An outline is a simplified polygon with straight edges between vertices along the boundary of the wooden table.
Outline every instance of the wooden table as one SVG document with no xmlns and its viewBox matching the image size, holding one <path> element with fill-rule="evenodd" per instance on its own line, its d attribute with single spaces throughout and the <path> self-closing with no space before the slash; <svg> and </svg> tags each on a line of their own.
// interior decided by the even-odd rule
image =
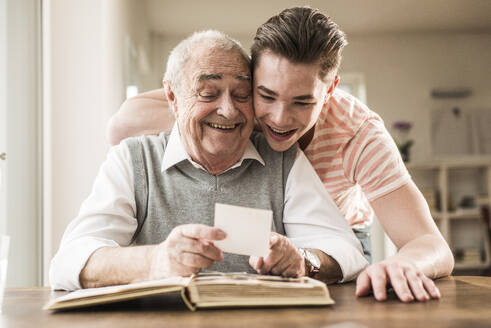
<svg viewBox="0 0 491 328">
<path fill-rule="evenodd" d="M 491 327 L 491 277 L 450 277 L 436 281 L 442 294 L 442 299 L 421 303 L 415 302 L 408 304 L 400 303 L 392 293 L 387 302 L 377 302 L 372 297 L 356 298 L 354 294 L 355 288 L 354 283 L 330 286 L 330 292 L 337 304 L 327 307 L 310 307 L 210 310 L 189 311 L 177 297 L 169 297 L 164 301 L 135 301 L 123 304 L 105 306 L 99 308 L 56 313 L 52 313 L 41 310 L 42 305 L 51 297 L 59 295 L 52 292 L 47 288 L 17 289 L 6 289 L 3 311 L 0 317 L 0 328 L 19 327 L 117 327 L 241 327 L 253 328 L 258 327 L 320 327 L 327 328 L 370 327 L 410 327 L 415 328 L 438 327 Z"/>
</svg>

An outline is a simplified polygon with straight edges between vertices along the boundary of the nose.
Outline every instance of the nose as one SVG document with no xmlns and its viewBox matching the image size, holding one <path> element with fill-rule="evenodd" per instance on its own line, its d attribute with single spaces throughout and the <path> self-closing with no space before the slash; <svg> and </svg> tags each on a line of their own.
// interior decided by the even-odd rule
<svg viewBox="0 0 491 328">
<path fill-rule="evenodd" d="M 236 108 L 234 103 L 230 95 L 228 94 L 223 94 L 222 97 L 219 107 L 216 114 L 220 115 L 225 118 L 230 119 L 235 119 L 239 113 L 238 109 Z"/>
<path fill-rule="evenodd" d="M 288 109 L 286 105 L 280 102 L 277 102 L 276 106 L 274 106 L 271 110 L 269 118 L 271 122 L 272 123 L 278 128 L 284 127 L 288 126 L 291 122 L 289 113 L 287 109 Z"/>
</svg>

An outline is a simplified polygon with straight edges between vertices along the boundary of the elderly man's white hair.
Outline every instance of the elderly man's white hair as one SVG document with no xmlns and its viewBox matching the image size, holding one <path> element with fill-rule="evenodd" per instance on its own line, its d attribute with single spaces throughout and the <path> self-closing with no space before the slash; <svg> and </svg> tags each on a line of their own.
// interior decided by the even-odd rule
<svg viewBox="0 0 491 328">
<path fill-rule="evenodd" d="M 237 50 L 243 57 L 246 62 L 250 64 L 250 58 L 249 56 L 242 47 L 240 43 L 223 33 L 215 30 L 208 30 L 204 31 L 196 32 L 189 37 L 179 43 L 171 52 L 167 62 L 166 71 L 163 80 L 169 82 L 172 87 L 179 88 L 180 86 L 180 77 L 184 70 L 186 63 L 192 55 L 199 47 L 204 46 L 210 49 L 233 50 Z"/>
</svg>

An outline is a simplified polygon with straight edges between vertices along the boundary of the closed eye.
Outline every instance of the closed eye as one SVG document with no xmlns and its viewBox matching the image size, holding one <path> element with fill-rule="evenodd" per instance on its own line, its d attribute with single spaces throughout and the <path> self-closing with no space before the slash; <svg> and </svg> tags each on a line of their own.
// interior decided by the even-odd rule
<svg viewBox="0 0 491 328">
<path fill-rule="evenodd" d="M 274 101 L 275 99 L 273 97 L 262 94 L 258 94 L 261 95 L 259 96 L 266 100 L 270 101 Z"/>
<path fill-rule="evenodd" d="M 215 94 L 201 94 L 200 92 L 199 97 L 202 99 L 206 101 L 211 101 L 217 98 L 217 95 Z"/>
<path fill-rule="evenodd" d="M 305 107 L 313 105 L 317 104 L 316 103 L 300 102 L 296 102 L 293 104 L 300 106 Z"/>
<path fill-rule="evenodd" d="M 234 97 L 238 100 L 236 101 L 243 102 L 247 102 L 249 100 L 250 96 L 251 95 L 235 95 Z"/>
</svg>

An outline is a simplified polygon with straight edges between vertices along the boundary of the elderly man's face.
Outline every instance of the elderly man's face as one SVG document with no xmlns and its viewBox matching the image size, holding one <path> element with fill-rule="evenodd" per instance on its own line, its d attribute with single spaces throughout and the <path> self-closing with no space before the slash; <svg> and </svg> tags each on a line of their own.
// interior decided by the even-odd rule
<svg viewBox="0 0 491 328">
<path fill-rule="evenodd" d="M 212 163 L 218 159 L 231 162 L 230 166 L 240 159 L 242 155 L 253 128 L 253 114 L 251 96 L 251 86 L 249 65 L 236 50 L 227 51 L 223 50 L 197 49 L 196 53 L 187 63 L 179 94 L 177 98 L 177 109 L 176 114 L 182 140 L 192 158 L 203 165 L 208 169 L 207 164 Z"/>
</svg>

